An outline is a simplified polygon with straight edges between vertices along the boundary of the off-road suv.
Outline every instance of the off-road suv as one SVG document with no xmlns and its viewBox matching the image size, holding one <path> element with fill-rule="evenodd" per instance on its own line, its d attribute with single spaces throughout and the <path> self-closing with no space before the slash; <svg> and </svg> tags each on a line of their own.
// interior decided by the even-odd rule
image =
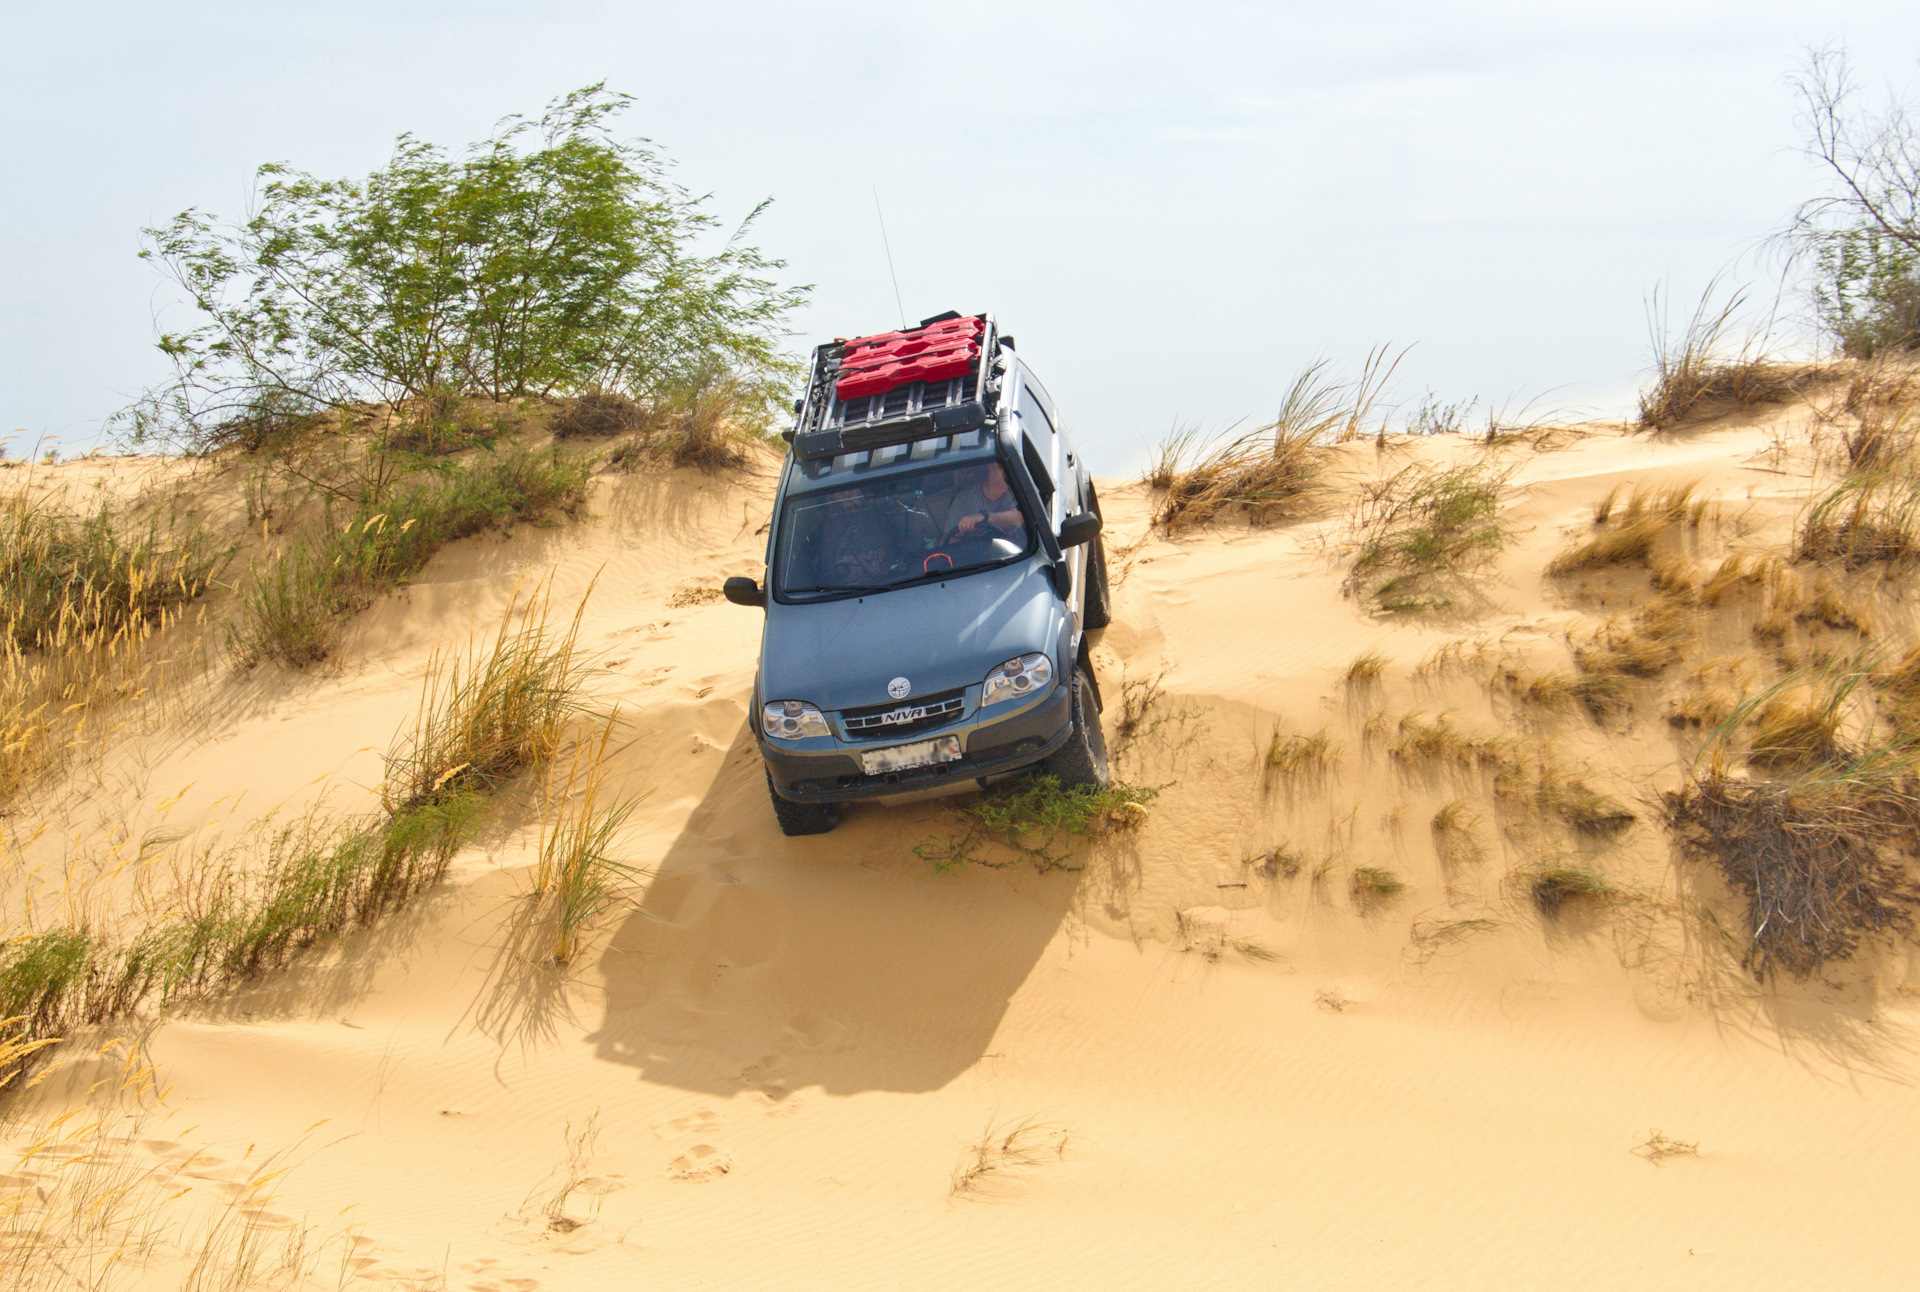
<svg viewBox="0 0 1920 1292">
<path fill-rule="evenodd" d="M 762 581 L 733 577 L 723 589 L 729 601 L 766 609 L 752 718 L 778 823 L 788 835 L 824 833 L 838 824 L 842 803 L 976 783 L 1037 767 L 1072 785 L 1105 786 L 1109 772 L 1086 633 L 1108 622 L 1108 594 L 1098 501 L 1087 468 L 1067 435 L 1054 402 L 990 316 L 948 313 L 909 329 L 818 346 L 779 482 Z"/>
</svg>

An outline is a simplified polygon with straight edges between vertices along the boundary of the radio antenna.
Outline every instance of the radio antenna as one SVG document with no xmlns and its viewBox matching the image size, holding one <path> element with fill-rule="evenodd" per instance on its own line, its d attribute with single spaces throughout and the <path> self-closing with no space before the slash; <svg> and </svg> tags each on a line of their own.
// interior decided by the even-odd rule
<svg viewBox="0 0 1920 1292">
<path fill-rule="evenodd" d="M 901 330 L 905 331 L 907 327 L 906 318 L 899 290 L 897 278 L 877 189 L 877 184 L 872 190 L 890 274 L 901 324 Z"/>
</svg>

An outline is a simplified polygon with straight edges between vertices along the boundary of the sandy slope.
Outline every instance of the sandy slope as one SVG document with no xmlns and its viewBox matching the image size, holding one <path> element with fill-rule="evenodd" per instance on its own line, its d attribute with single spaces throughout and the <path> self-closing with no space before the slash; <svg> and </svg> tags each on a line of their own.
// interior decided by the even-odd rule
<svg viewBox="0 0 1920 1292">
<path fill-rule="evenodd" d="M 624 836 L 630 860 L 656 873 L 565 987 L 497 956 L 499 933 L 538 825 L 528 797 L 509 797 L 445 890 L 345 951 L 150 1035 L 175 1117 L 145 1150 L 161 1161 L 198 1147 L 196 1180 L 237 1178 L 252 1146 L 297 1147 L 271 1208 L 329 1231 L 358 1227 L 358 1272 L 374 1281 L 481 1289 L 679 1287 L 1901 1287 L 1919 1264 L 1915 997 L 1920 969 L 1889 948 L 1833 985 L 1763 993 L 1699 953 L 1671 899 L 1713 888 L 1672 859 L 1647 795 L 1675 783 L 1676 742 L 1654 710 L 1604 729 L 1580 714 L 1548 719 L 1537 735 L 1644 817 L 1623 843 L 1595 855 L 1646 902 L 1548 925 L 1501 880 L 1525 850 L 1484 821 L 1481 860 L 1443 865 L 1426 824 L 1438 804 L 1478 789 L 1396 765 L 1367 717 L 1451 709 L 1463 727 L 1509 733 L 1528 723 L 1466 671 L 1415 667 L 1447 640 L 1480 639 L 1513 658 L 1565 659 L 1564 629 L 1591 616 L 1558 603 L 1539 575 L 1594 500 L 1620 480 L 1704 480 L 1754 542 L 1778 533 L 1807 488 L 1803 470 L 1768 458 L 1765 427 L 1731 424 L 1661 443 L 1599 427 L 1554 452 L 1520 452 L 1510 515 L 1521 531 L 1473 615 L 1451 624 L 1383 624 L 1341 596 L 1337 519 L 1180 539 L 1145 536 L 1145 500 L 1118 481 L 1105 486 L 1118 614 L 1096 652 L 1111 717 L 1126 680 L 1161 679 L 1160 723 L 1116 755 L 1127 779 L 1166 787 L 1145 829 L 1104 841 L 1079 874 L 980 869 L 936 875 L 908 849 L 944 827 L 941 805 L 857 808 L 832 836 L 788 841 L 775 828 L 745 721 L 759 618 L 725 603 L 670 607 L 676 593 L 757 569 L 771 480 L 631 477 L 601 484 L 592 524 L 463 545 L 358 623 L 336 673 L 227 681 L 205 735 L 139 740 L 107 771 L 118 819 L 212 831 L 324 795 L 342 811 L 366 805 L 434 645 L 494 622 L 518 587 L 549 576 L 556 604 L 586 602 L 586 638 L 604 661 L 596 693 L 627 714 L 618 785 L 648 795 Z M 1047 1160 L 952 1197 L 952 1173 L 985 1127 L 1032 1119 Z M 1332 733 L 1338 758 L 1324 776 L 1267 782 L 1258 758 L 1275 723 Z M 1411 885 L 1383 910 L 1355 911 L 1345 881 L 1353 865 L 1388 865 Z M 561 1183 L 567 1134 L 593 1128 L 561 1230 L 540 1209 Z M 1310 854 L 1308 873 L 1269 879 L 1243 862 L 1283 840 Z M 1368 648 L 1392 657 L 1382 689 L 1356 696 L 1340 676 Z M 1630 1152 L 1657 1129 L 1701 1148 L 1657 1167 Z M 1391 449 L 1387 463 L 1481 451 L 1450 439 Z M 1497 922 L 1450 943 L 1414 936 L 1462 917 Z M 1379 470 L 1374 446 L 1343 449 L 1346 472 Z"/>
</svg>

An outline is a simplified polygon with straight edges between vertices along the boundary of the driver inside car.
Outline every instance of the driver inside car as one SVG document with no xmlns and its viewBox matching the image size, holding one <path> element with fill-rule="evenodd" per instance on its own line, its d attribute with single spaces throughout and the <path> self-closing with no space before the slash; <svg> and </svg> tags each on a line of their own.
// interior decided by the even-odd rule
<svg viewBox="0 0 1920 1292">
<path fill-rule="evenodd" d="M 947 531 L 963 537 L 1010 535 L 1023 528 L 1024 519 L 1017 500 L 1010 490 L 1003 467 L 997 462 L 986 465 L 979 480 L 960 489 L 953 498 L 947 513 Z"/>
</svg>

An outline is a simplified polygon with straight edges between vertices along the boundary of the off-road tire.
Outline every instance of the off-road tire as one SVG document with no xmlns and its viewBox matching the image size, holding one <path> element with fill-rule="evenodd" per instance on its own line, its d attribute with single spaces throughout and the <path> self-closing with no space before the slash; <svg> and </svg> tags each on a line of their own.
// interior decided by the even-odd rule
<svg viewBox="0 0 1920 1292">
<path fill-rule="evenodd" d="M 1104 628 L 1111 621 L 1111 611 L 1106 559 L 1102 539 L 1097 535 L 1090 541 L 1085 568 L 1085 594 L 1082 618 L 1082 627 L 1088 631 Z"/>
<path fill-rule="evenodd" d="M 776 818 L 783 834 L 787 836 L 800 836 L 822 834 L 832 831 L 839 824 L 842 804 L 836 802 L 809 804 L 789 801 L 778 794 L 768 772 L 767 783 Z"/>
<path fill-rule="evenodd" d="M 1042 762 L 1040 770 L 1055 777 L 1063 788 L 1087 787 L 1099 789 L 1107 788 L 1110 778 L 1107 753 L 1099 712 L 1094 700 L 1092 682 L 1083 668 L 1075 667 L 1072 679 L 1072 730 L 1066 743 Z"/>
</svg>

